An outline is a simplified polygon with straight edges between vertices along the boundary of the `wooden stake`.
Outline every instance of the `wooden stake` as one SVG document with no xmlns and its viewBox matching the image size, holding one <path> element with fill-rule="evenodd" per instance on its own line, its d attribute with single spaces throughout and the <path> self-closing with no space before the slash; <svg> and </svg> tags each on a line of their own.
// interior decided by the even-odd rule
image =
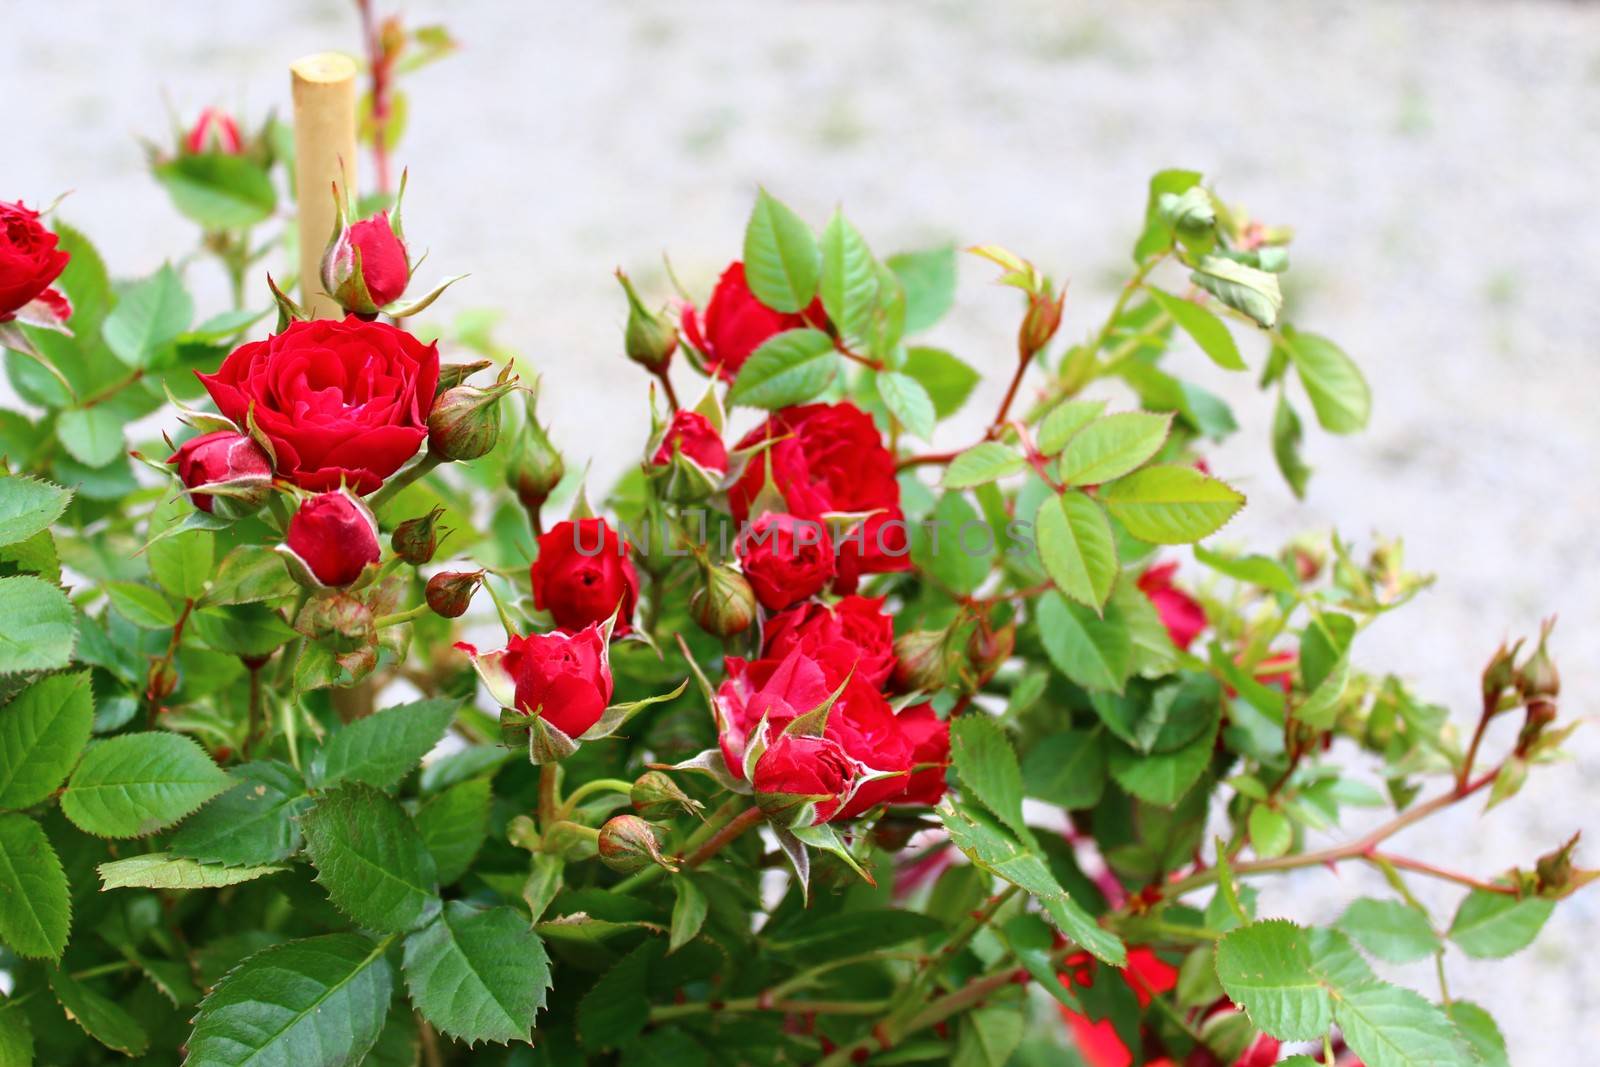
<svg viewBox="0 0 1600 1067">
<path fill-rule="evenodd" d="M 332 185 L 337 184 L 341 190 L 356 188 L 357 140 L 357 65 L 350 57 L 337 53 L 319 53 L 291 64 L 302 303 L 313 316 L 323 318 L 343 316 L 340 307 L 327 295 L 320 281 L 320 259 L 336 224 Z"/>
</svg>

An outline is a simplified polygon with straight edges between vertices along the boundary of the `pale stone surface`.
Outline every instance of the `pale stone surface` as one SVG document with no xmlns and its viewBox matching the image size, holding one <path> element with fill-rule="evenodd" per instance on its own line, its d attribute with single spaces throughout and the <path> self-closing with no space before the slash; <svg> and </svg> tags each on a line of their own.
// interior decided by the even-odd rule
<svg viewBox="0 0 1600 1067">
<path fill-rule="evenodd" d="M 1571 3 L 1266 4 L 986 2 L 720 2 L 412 5 L 415 20 L 446 16 L 468 51 L 414 79 L 410 132 L 399 158 L 413 167 L 406 232 L 432 253 L 422 278 L 473 272 L 442 304 L 506 308 L 502 337 L 542 367 L 557 442 L 608 476 L 637 454 L 643 414 L 619 351 L 623 304 L 609 271 L 621 263 L 652 293 L 666 293 L 657 255 L 668 247 L 683 278 L 701 293 L 732 254 L 757 181 L 818 221 L 842 200 L 879 252 L 938 241 L 1007 243 L 1073 281 L 1066 330 L 1083 333 L 1104 313 L 1153 169 L 1175 163 L 1205 169 L 1228 197 L 1298 228 L 1291 296 L 1296 322 L 1334 337 L 1365 366 L 1378 398 L 1370 431 L 1350 440 L 1311 432 L 1312 496 L 1297 505 L 1270 467 L 1265 399 L 1186 352 L 1178 363 L 1233 401 L 1244 430 L 1212 463 L 1252 497 L 1228 536 L 1258 548 L 1337 520 L 1349 537 L 1403 531 L 1413 565 L 1438 574 L 1439 586 L 1362 640 L 1366 663 L 1407 672 L 1466 721 L 1480 664 L 1503 636 L 1533 632 L 1540 615 L 1559 610 L 1566 715 L 1586 713 L 1600 684 L 1600 550 L 1596 550 L 1600 383 L 1600 226 L 1595 225 L 1593 176 L 1600 172 L 1600 9 Z M 218 102 L 252 117 L 288 104 L 287 63 L 311 51 L 357 45 L 352 15 L 333 0 L 255 5 L 18 5 L 0 39 L 0 85 L 8 104 L 2 196 L 44 201 L 73 188 L 62 215 L 90 231 L 119 275 L 138 275 L 187 250 L 188 232 L 143 170 L 135 136 L 164 130 L 163 88 L 184 114 Z M 1600 1009 L 1600 893 L 1565 904 L 1532 950 L 1506 963 L 1451 959 L 1457 996 L 1500 999 L 1515 1064 L 1583 1063 Z M 1478 821 L 1463 813 L 1403 839 L 1418 854 L 1483 874 L 1533 858 L 1580 827 L 1600 838 L 1600 741 L 1579 732 L 1576 762 L 1541 773 L 1517 801 Z M 935 336 L 995 376 L 946 440 L 959 445 L 999 397 L 1015 304 L 976 262 L 963 267 L 962 308 Z M 1358 876 L 1317 871 L 1268 885 L 1266 908 L 1310 919 L 1331 920 Z M 1432 995 L 1426 964 L 1401 976 Z"/>
</svg>

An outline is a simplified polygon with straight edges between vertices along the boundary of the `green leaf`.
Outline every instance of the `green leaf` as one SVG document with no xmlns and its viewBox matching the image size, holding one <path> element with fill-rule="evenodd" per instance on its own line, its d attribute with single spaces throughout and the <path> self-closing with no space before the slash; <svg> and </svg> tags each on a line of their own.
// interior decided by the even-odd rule
<svg viewBox="0 0 1600 1067">
<path fill-rule="evenodd" d="M 200 599 L 213 572 L 215 535 L 208 531 L 190 530 L 155 542 L 148 547 L 147 554 L 152 575 L 165 591 L 178 600 Z"/>
<path fill-rule="evenodd" d="M 180 889 L 202 889 L 229 886 L 288 870 L 287 866 L 275 864 L 230 867 L 202 864 L 194 860 L 175 856 L 162 852 L 156 852 L 101 864 L 98 868 L 103 890 L 127 888 Z"/>
<path fill-rule="evenodd" d="M 1030 837 L 1022 812 L 1023 789 L 1021 773 L 1015 752 L 999 723 L 989 715 L 978 712 L 957 717 L 951 723 L 951 760 L 968 795 L 978 800 L 1024 841 Z"/>
<path fill-rule="evenodd" d="M 1241 263 L 1222 255 L 1211 254 L 1203 257 L 1190 277 L 1191 281 L 1205 289 L 1226 305 L 1242 313 L 1264 328 L 1270 328 L 1275 324 L 1282 308 L 1283 300 L 1277 276 Z"/>
<path fill-rule="evenodd" d="M 419 833 L 399 803 L 371 786 L 347 783 L 325 794 L 300 819 L 308 853 L 333 904 L 363 927 L 390 932 L 407 932 L 429 921 L 439 911 L 435 864 Z"/>
<path fill-rule="evenodd" d="M 743 261 L 747 283 L 753 294 L 765 305 L 779 312 L 797 313 L 804 309 L 817 294 L 822 256 L 811 230 L 796 213 L 761 189 L 747 225 L 743 248 Z"/>
<path fill-rule="evenodd" d="M 579 1003 L 577 1014 L 577 1030 L 584 1047 L 595 1051 L 624 1044 L 642 1031 L 648 1020 L 650 1005 L 647 993 L 647 979 L 664 954 L 666 946 L 660 939 L 651 939 L 640 944 L 601 977 Z"/>
<path fill-rule="evenodd" d="M 940 483 L 947 489 L 967 488 L 989 483 L 1020 472 L 1028 467 L 1026 459 L 1009 446 L 996 442 L 984 442 L 966 450 L 955 457 L 947 467 Z"/>
<path fill-rule="evenodd" d="M 19 814 L 0 814 L 0 940 L 18 955 L 30 958 L 59 959 L 67 944 L 72 912 L 68 881 L 60 861 L 42 827 L 30 817 Z"/>
<path fill-rule="evenodd" d="M 1491 1015 L 1482 1007 L 1470 1001 L 1452 1000 L 1445 1009 L 1457 1031 L 1485 1067 L 1509 1067 L 1509 1059 L 1504 1039 Z"/>
<path fill-rule="evenodd" d="M 130 1056 L 141 1056 L 149 1046 L 149 1037 L 137 1020 L 119 1005 L 55 967 L 49 967 L 46 972 L 49 986 L 68 1018 L 95 1040 L 107 1047 Z"/>
<path fill-rule="evenodd" d="M 1091 915 L 1069 896 L 1056 880 L 1041 854 L 1025 846 L 1000 825 L 979 811 L 956 806 L 948 797 L 937 811 L 950 833 L 952 842 L 975 863 L 1036 897 L 1059 930 L 1103 962 L 1120 967 L 1126 963 L 1126 948 L 1117 936 L 1101 928 Z"/>
<path fill-rule="evenodd" d="M 906 303 L 905 331 L 909 333 L 926 329 L 939 321 L 954 303 L 957 280 L 957 256 L 953 246 L 936 249 L 896 254 L 888 257 L 886 263 L 904 287 Z"/>
<path fill-rule="evenodd" d="M 1071 436 L 1058 460 L 1059 477 L 1064 484 L 1076 486 L 1096 485 L 1117 479 L 1143 464 L 1160 449 L 1170 431 L 1171 415 L 1142 412 L 1123 412 L 1097 419 Z"/>
<path fill-rule="evenodd" d="M 227 788 L 231 781 L 194 739 L 168 732 L 146 732 L 123 735 L 91 743 L 61 797 L 62 812 L 79 828 L 95 836 L 117 838 L 146 836 L 172 824 Z"/>
<path fill-rule="evenodd" d="M 9 545 L 24 541 L 49 528 L 63 513 L 72 497 L 72 490 L 33 478 L 7 475 L 0 477 L 0 546 Z"/>
<path fill-rule="evenodd" d="M 34 1050 L 32 1032 L 25 1013 L 7 1010 L 10 1004 L 0 1006 L 0 1067 L 34 1067 Z"/>
<path fill-rule="evenodd" d="M 178 611 L 161 592 L 148 586 L 132 582 L 111 582 L 104 587 L 112 606 L 123 618 L 142 629 L 170 629 L 176 625 Z"/>
<path fill-rule="evenodd" d="M 1018 960 L 1037 983 L 1068 1009 L 1081 1013 L 1082 1006 L 1071 987 L 1061 981 L 1059 968 L 1054 959 L 1054 936 L 1050 928 L 1041 918 L 1031 913 L 1021 913 L 1008 920 L 1001 928 L 1005 940 Z"/>
<path fill-rule="evenodd" d="M 148 368 L 160 349 L 173 340 L 192 323 L 194 312 L 193 302 L 172 264 L 165 264 L 156 273 L 126 290 L 102 325 L 101 333 L 112 353 L 125 364 L 134 368 Z"/>
<path fill-rule="evenodd" d="M 1003 1067 L 1010 1062 L 1022 1040 L 1027 1026 L 1027 1020 L 1022 1010 L 1016 1005 L 1001 1005 L 990 1007 L 980 1007 L 961 1017 L 957 1036 L 955 1053 L 950 1062 L 953 1067 Z"/>
<path fill-rule="evenodd" d="M 1077 433 L 1101 416 L 1105 405 L 1104 400 L 1065 400 L 1053 407 L 1040 422 L 1037 437 L 1037 447 L 1041 454 L 1049 456 L 1059 453 Z"/>
<path fill-rule="evenodd" d="M 1198 781 L 1210 763 L 1214 750 L 1218 719 L 1213 715 L 1207 728 L 1193 740 L 1175 750 L 1144 753 L 1135 748 L 1115 744 L 1111 746 L 1109 764 L 1111 776 L 1124 790 L 1148 803 L 1164 807 L 1175 806 Z"/>
<path fill-rule="evenodd" d="M 43 801 L 51 795 L 71 771 L 90 736 L 94 714 L 89 671 L 47 676 L 15 697 L 0 710 L 0 809 L 25 809 Z"/>
<path fill-rule="evenodd" d="M 1190 467 L 1158 465 L 1146 468 L 1102 488 L 1100 498 L 1105 507 L 1136 539 L 1159 544 L 1185 544 L 1197 541 L 1220 529 L 1244 505 L 1245 497 L 1224 483 Z"/>
<path fill-rule="evenodd" d="M 301 1067 L 360 1064 L 383 1030 L 393 993 L 393 972 L 385 956 L 391 939 L 378 942 L 358 933 L 337 933 L 275 945 L 251 956 L 224 977 L 200 1005 L 187 1046 L 186 1067 Z"/>
<path fill-rule="evenodd" d="M 1295 367 L 1311 402 L 1319 424 L 1331 433 L 1348 434 L 1364 429 L 1369 419 L 1371 406 L 1370 388 L 1353 360 L 1332 342 L 1316 334 L 1304 333 L 1286 325 L 1279 333 L 1279 343 Z"/>
<path fill-rule="evenodd" d="M 1337 926 L 1375 957 L 1393 963 L 1407 963 L 1432 955 L 1440 950 L 1440 942 L 1426 914 L 1419 908 L 1403 902 L 1364 897 L 1352 902 L 1338 921 Z"/>
<path fill-rule="evenodd" d="M 817 329 L 801 328 L 784 331 L 769 338 L 755 350 L 741 367 L 728 396 L 728 402 L 771 410 L 808 402 L 827 388 L 837 371 L 838 357 L 828 335 Z"/>
<path fill-rule="evenodd" d="M 670 927 L 669 953 L 673 952 L 694 939 L 703 927 L 708 911 L 708 902 L 704 894 L 690 877 L 681 874 L 673 878 L 675 896 Z"/>
<path fill-rule="evenodd" d="M 414 822 L 435 862 L 440 883 L 448 886 L 462 877 L 486 840 L 492 795 L 490 778 L 483 776 L 454 785 L 428 800 L 417 812 Z"/>
<path fill-rule="evenodd" d="M 822 234 L 820 246 L 821 258 L 820 295 L 826 315 L 843 337 L 858 338 L 865 336 L 878 290 L 878 284 L 875 261 L 868 245 L 857 229 L 837 209 Z"/>
<path fill-rule="evenodd" d="M 1549 917 L 1554 907 L 1552 900 L 1534 897 L 1518 899 L 1511 894 L 1474 890 L 1462 900 L 1447 934 L 1467 955 L 1482 959 L 1496 959 L 1510 956 L 1531 944 Z"/>
<path fill-rule="evenodd" d="M 1413 991 L 1378 981 L 1343 991 L 1334 1001 L 1334 1019 L 1339 1025 L 1345 1041 L 1367 1067 L 1438 1067 L 1443 1064 L 1470 1067 L 1474 1061 L 1445 1012 Z"/>
<path fill-rule="evenodd" d="M 109 406 L 98 406 L 91 408 L 65 410 L 57 417 L 56 436 L 69 454 L 87 467 L 97 468 L 106 466 L 121 456 L 124 448 L 125 418 Z"/>
<path fill-rule="evenodd" d="M 1070 730 L 1053 734 L 1030 746 L 1022 761 L 1022 776 L 1026 795 L 1070 810 L 1091 808 L 1099 802 L 1104 789 L 1107 757 L 1103 736 L 1098 730 Z"/>
<path fill-rule="evenodd" d="M 937 418 L 935 406 L 927 391 L 917 379 L 905 373 L 894 371 L 884 371 L 877 374 L 876 382 L 880 397 L 890 412 L 910 434 L 923 440 L 931 439 Z"/>
<path fill-rule="evenodd" d="M 276 194 L 269 176 L 259 165 L 246 157 L 214 152 L 201 154 L 182 154 L 155 167 L 155 176 L 167 190 L 178 210 L 207 230 L 227 230 L 248 227 L 267 220 L 276 208 Z"/>
<path fill-rule="evenodd" d="M 235 549 L 223 558 L 216 571 L 205 599 L 207 604 L 222 606 L 264 601 L 291 594 L 298 588 L 288 573 L 281 555 L 267 547 L 247 545 Z"/>
<path fill-rule="evenodd" d="M 1321 980 L 1311 969 L 1312 958 L 1306 930 L 1286 920 L 1272 919 L 1243 926 L 1226 935 L 1216 946 L 1216 971 L 1228 996 L 1245 1010 L 1254 1026 L 1281 1040 L 1301 1041 L 1321 1040 L 1333 1021 L 1331 1000 Z"/>
<path fill-rule="evenodd" d="M 1251 808 L 1248 819 L 1248 830 L 1251 846 L 1259 858 L 1268 859 L 1285 854 L 1292 843 L 1292 829 L 1288 819 L 1283 813 L 1264 804 L 1258 804 Z"/>
<path fill-rule="evenodd" d="M 975 591 L 989 577 L 998 545 L 993 530 L 982 518 L 966 497 L 956 491 L 943 494 L 931 515 L 912 527 L 910 554 L 913 563 L 959 594 L 966 595 Z"/>
<path fill-rule="evenodd" d="M 1295 579 L 1279 561 L 1263 555 L 1226 556 L 1198 545 L 1193 549 L 1196 560 L 1218 573 L 1242 582 L 1253 584 L 1274 592 L 1295 595 L 1298 589 Z"/>
<path fill-rule="evenodd" d="M 953 414 L 963 406 L 980 379 L 978 372 L 947 350 L 923 346 L 912 346 L 907 351 L 903 371 L 921 383 L 933 402 L 936 418 L 941 420 Z"/>
<path fill-rule="evenodd" d="M 189 624 L 195 634 L 211 649 L 239 656 L 264 658 L 296 637 L 297 633 L 284 620 L 280 613 L 259 602 L 226 607 L 204 608 L 190 613 Z"/>
<path fill-rule="evenodd" d="M 1315 729 L 1322 730 L 1330 729 L 1335 722 L 1341 699 L 1349 680 L 1351 668 L 1347 653 L 1338 659 L 1328 674 L 1297 708 L 1293 710 L 1293 717 Z"/>
<path fill-rule="evenodd" d="M 1271 431 L 1272 451 L 1279 470 L 1297 498 L 1303 498 L 1312 469 L 1306 464 L 1300 454 L 1303 432 L 1300 418 L 1288 401 L 1286 395 L 1280 391 L 1275 410 Z"/>
<path fill-rule="evenodd" d="M 1213 362 L 1224 369 L 1239 371 L 1247 369 L 1234 340 L 1225 323 L 1205 307 L 1154 288 L 1147 288 L 1152 300 L 1186 332 Z"/>
<path fill-rule="evenodd" d="M 1101 618 L 1090 608 L 1069 602 L 1056 591 L 1042 595 L 1036 603 L 1040 638 L 1053 664 L 1070 679 L 1084 688 L 1120 691 L 1132 669 L 1133 645 L 1129 632 L 1117 612 L 1109 611 Z"/>
<path fill-rule="evenodd" d="M 1072 599 L 1100 611 L 1109 598 L 1119 572 L 1119 567 L 1112 530 L 1104 512 L 1092 498 L 1080 492 L 1070 491 L 1046 501 L 1039 508 L 1035 522 L 1035 546 L 1044 569 L 1058 589 Z"/>
<path fill-rule="evenodd" d="M 550 963 L 541 940 L 517 910 L 503 906 L 483 910 L 462 901 L 452 901 L 428 926 L 406 938 L 403 967 L 407 988 L 419 1012 L 438 1030 L 469 1043 L 529 1041 L 536 1014 L 544 1006 L 546 991 L 550 986 Z"/>
<path fill-rule="evenodd" d="M 199 861 L 233 866 L 271 864 L 287 858 L 299 850 L 302 840 L 297 817 L 311 804 L 300 775 L 290 765 L 271 760 L 247 763 L 229 770 L 229 780 L 236 783 L 187 819 L 170 839 L 169 848 L 174 855 Z"/>
<path fill-rule="evenodd" d="M 455 717 L 460 702 L 453 699 L 429 699 L 386 709 L 351 723 L 333 734 L 323 751 L 321 781 L 325 787 L 344 782 L 359 782 L 382 788 L 395 784 L 419 762 L 441 739 Z"/>
<path fill-rule="evenodd" d="M 73 609 L 61 589 L 34 576 L 18 575 L 0 579 L 0 617 L 7 621 L 0 629 L 0 675 L 26 671 L 49 670 L 67 666 L 75 645 L 77 630 Z"/>
</svg>

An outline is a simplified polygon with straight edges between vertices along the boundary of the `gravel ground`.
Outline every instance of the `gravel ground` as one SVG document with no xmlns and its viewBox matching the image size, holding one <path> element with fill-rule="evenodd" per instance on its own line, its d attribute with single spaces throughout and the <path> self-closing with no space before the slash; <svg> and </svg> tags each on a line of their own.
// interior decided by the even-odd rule
<svg viewBox="0 0 1600 1067">
<path fill-rule="evenodd" d="M 467 50 L 415 79 L 411 129 L 400 157 L 413 165 L 407 232 L 433 252 L 423 274 L 472 271 L 444 305 L 505 307 L 502 336 L 544 368 L 557 440 L 604 478 L 627 464 L 644 432 L 595 415 L 635 411 L 637 383 L 618 355 L 621 302 L 608 273 L 619 262 L 660 293 L 660 249 L 700 292 L 736 249 L 753 187 L 761 181 L 817 221 L 840 200 L 880 251 L 947 240 L 1003 242 L 1074 281 L 1067 330 L 1086 331 L 1103 315 L 1154 168 L 1193 165 L 1262 217 L 1298 227 L 1291 294 L 1296 321 L 1338 339 L 1365 366 L 1377 396 L 1371 429 L 1353 440 L 1313 434 L 1311 499 L 1296 504 L 1273 473 L 1264 443 L 1270 411 L 1246 384 L 1195 363 L 1195 376 L 1234 401 L 1244 430 L 1212 463 L 1253 498 L 1228 536 L 1261 549 L 1303 529 L 1404 533 L 1411 564 L 1438 575 L 1438 586 L 1362 642 L 1370 664 L 1405 671 L 1467 721 L 1479 666 L 1503 636 L 1530 633 L 1555 610 L 1569 715 L 1586 714 L 1600 678 L 1600 554 L 1594 546 L 1599 448 L 1600 226 L 1593 224 L 1593 176 L 1600 171 L 1600 8 L 1576 3 L 1146 3 L 1119 11 L 1111 2 L 704 2 L 671 6 L 598 0 L 583 4 L 410 4 L 416 22 L 445 17 Z M 0 43 L 0 89 L 9 101 L 2 195 L 41 202 L 74 188 L 62 215 L 92 233 L 117 273 L 136 276 L 185 251 L 189 233 L 145 174 L 134 136 L 164 130 L 163 91 L 185 114 L 215 101 L 254 116 L 287 104 L 287 62 L 312 50 L 355 47 L 354 18 L 335 0 L 286 0 L 270 5 L 16 5 Z M 1454 994 L 1487 1001 L 1512 988 L 1499 1014 L 1517 1064 L 1569 1064 L 1600 1035 L 1599 893 L 1563 905 L 1532 950 L 1500 964 L 1453 958 Z M 1410 851 L 1484 874 L 1533 858 L 1579 828 L 1600 837 L 1600 744 L 1591 728 L 1572 743 L 1576 760 L 1538 775 L 1516 802 L 1477 820 L 1465 812 L 1408 835 Z M 1013 306 L 974 263 L 963 268 L 962 308 L 938 333 L 939 341 L 998 375 L 971 404 L 981 414 L 999 398 Z M 1314 871 L 1270 885 L 1263 906 L 1305 919 L 1332 919 L 1356 874 Z M 1398 976 L 1432 991 L 1426 965 Z"/>
</svg>

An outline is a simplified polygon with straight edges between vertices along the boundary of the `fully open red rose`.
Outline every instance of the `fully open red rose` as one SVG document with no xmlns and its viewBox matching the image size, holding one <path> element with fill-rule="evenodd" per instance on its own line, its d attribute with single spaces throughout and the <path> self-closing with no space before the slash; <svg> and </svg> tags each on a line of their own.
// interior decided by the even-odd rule
<svg viewBox="0 0 1600 1067">
<path fill-rule="evenodd" d="M 675 413 L 660 445 L 652 457 L 652 465 L 665 466 L 672 462 L 675 449 L 704 469 L 725 475 L 729 464 L 728 452 L 721 438 L 706 417 L 693 411 L 681 410 Z"/>
<path fill-rule="evenodd" d="M 250 437 L 229 430 L 220 430 L 186 440 L 166 462 L 175 467 L 179 477 L 187 487 L 194 489 L 218 484 L 240 486 L 249 483 L 265 486 L 271 480 L 272 468 L 270 459 L 262 448 Z M 209 513 L 213 511 L 213 495 L 195 491 L 189 495 L 196 508 Z"/>
<path fill-rule="evenodd" d="M 292 322 L 284 332 L 234 349 L 214 375 L 198 375 L 221 413 L 243 428 L 248 416 L 271 443 L 279 475 L 310 491 L 331 490 L 345 483 L 360 494 L 370 493 L 416 453 L 425 438 L 439 375 L 439 358 L 436 344 L 425 345 L 406 332 L 389 325 L 351 318 Z"/>
<path fill-rule="evenodd" d="M 575 738 L 597 722 L 614 694 L 606 644 L 597 625 L 590 625 L 574 634 L 556 633 L 509 638 L 501 663 L 514 682 L 515 707 L 529 715 L 537 714 L 547 723 Z"/>
<path fill-rule="evenodd" d="M 310 498 L 302 503 L 289 522 L 282 551 L 324 587 L 340 587 L 350 585 L 358 579 L 367 565 L 378 563 L 381 555 L 376 520 L 364 504 L 346 492 L 336 491 Z"/>
<path fill-rule="evenodd" d="M 883 599 L 851 595 L 832 605 L 813 603 L 800 605 L 772 618 L 765 629 L 764 656 L 781 658 L 797 648 L 821 663 L 836 685 L 853 670 L 856 676 L 874 687 L 882 687 L 887 681 L 895 665 L 893 621 L 882 609 Z"/>
<path fill-rule="evenodd" d="M 0 323 L 19 317 L 64 321 L 70 314 L 71 309 L 64 296 L 49 288 L 69 262 L 70 256 L 58 247 L 59 238 L 40 223 L 40 214 L 19 203 L 0 202 Z M 38 317 L 23 312 L 34 301 L 41 301 L 44 305 Z"/>
<path fill-rule="evenodd" d="M 790 514 L 819 522 L 827 513 L 868 514 L 868 519 L 841 534 L 837 542 L 837 592 L 853 592 L 861 574 L 909 569 L 906 529 L 892 457 L 870 417 L 850 403 L 818 404 L 782 409 L 740 441 L 737 448 L 750 448 L 770 440 L 777 442 L 753 460 L 728 495 L 735 519 L 744 521 L 771 468 L 774 485 L 783 496 Z"/>
<path fill-rule="evenodd" d="M 191 154 L 198 154 L 215 152 L 232 155 L 240 154 L 243 150 L 243 142 L 235 120 L 225 111 L 211 106 L 201 111 L 194 124 L 185 136 L 183 144 L 184 150 Z"/>
<path fill-rule="evenodd" d="M 631 547 L 600 517 L 558 523 L 538 539 L 539 553 L 530 570 L 536 608 L 549 611 L 560 629 L 572 631 L 607 620 L 617 611 L 616 635 L 627 634 L 638 598 L 639 581 L 631 558 Z"/>
<path fill-rule="evenodd" d="M 823 523 L 780 513 L 768 513 L 759 517 L 742 532 L 735 546 L 742 568 L 760 603 L 770 611 L 781 610 L 819 593 L 835 575 L 834 548 Z"/>
<path fill-rule="evenodd" d="M 1137 586 L 1152 603 L 1174 644 L 1186 651 L 1208 622 L 1204 608 L 1189 594 L 1174 584 L 1173 577 L 1178 565 L 1175 561 L 1149 567 L 1138 579 Z"/>
<path fill-rule="evenodd" d="M 734 261 L 723 271 L 702 316 L 692 305 L 684 305 L 681 316 L 681 324 L 689 344 L 699 351 L 720 377 L 731 383 L 749 355 L 769 338 L 786 330 L 825 323 L 826 317 L 817 299 L 802 314 L 780 313 L 762 304 L 749 289 L 742 262 Z"/>
</svg>

